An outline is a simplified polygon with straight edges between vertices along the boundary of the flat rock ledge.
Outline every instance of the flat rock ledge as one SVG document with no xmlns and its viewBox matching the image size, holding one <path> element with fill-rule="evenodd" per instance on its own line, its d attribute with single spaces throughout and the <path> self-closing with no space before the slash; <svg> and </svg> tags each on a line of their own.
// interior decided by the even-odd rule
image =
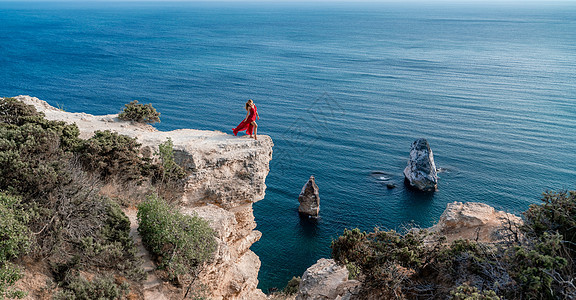
<svg viewBox="0 0 576 300">
<path fill-rule="evenodd" d="M 258 140 L 241 137 L 237 137 L 218 131 L 213 131 L 189 129 L 182 129 L 164 132 L 158 130 L 147 124 L 141 124 L 120 120 L 117 114 L 96 116 L 84 113 L 72 113 L 66 112 L 52 106 L 40 99 L 28 96 L 13 97 L 37 108 L 37 110 L 44 113 L 47 119 L 76 124 L 80 130 L 80 137 L 87 139 L 94 135 L 95 131 L 109 130 L 135 138 L 142 144 L 142 155 L 146 157 L 153 157 L 158 150 L 158 145 L 164 142 L 169 138 L 173 140 L 175 160 L 192 173 L 187 185 L 183 201 L 191 206 L 196 206 L 211 203 L 224 207 L 231 208 L 241 204 L 252 203 L 264 198 L 266 186 L 265 179 L 269 170 L 269 161 L 271 160 L 273 143 L 271 137 L 264 135 L 260 135 Z"/>
<path fill-rule="evenodd" d="M 439 222 L 430 228 L 430 231 L 446 236 L 448 243 L 458 239 L 462 239 L 477 240 L 483 242 L 497 242 L 507 237 L 510 233 L 506 228 L 516 228 L 522 224 L 522 219 L 515 215 L 502 211 L 498 211 L 486 204 L 474 202 L 455 202 L 447 204 L 446 209 L 441 216 Z"/>
<path fill-rule="evenodd" d="M 253 203 L 264 198 L 266 186 L 265 179 L 269 171 L 269 163 L 272 158 L 273 139 L 265 135 L 260 135 L 258 140 L 234 136 L 218 131 L 183 129 L 165 132 L 148 125 L 119 120 L 117 114 L 96 116 L 84 113 L 71 113 L 62 111 L 37 98 L 26 96 L 13 97 L 37 108 L 47 119 L 75 123 L 79 129 L 81 138 L 90 138 L 97 131 L 109 130 L 135 138 L 142 144 L 142 156 L 154 158 L 158 145 L 170 138 L 174 145 L 175 160 L 190 172 L 181 202 L 183 213 L 196 214 L 208 220 L 217 233 L 218 247 L 216 256 L 213 263 L 205 268 L 197 279 L 204 285 L 211 299 L 257 300 L 268 298 L 265 294 L 257 288 L 260 263 L 258 256 L 249 250 L 251 245 L 260 239 L 261 233 L 257 231 L 252 208 Z"/>
</svg>

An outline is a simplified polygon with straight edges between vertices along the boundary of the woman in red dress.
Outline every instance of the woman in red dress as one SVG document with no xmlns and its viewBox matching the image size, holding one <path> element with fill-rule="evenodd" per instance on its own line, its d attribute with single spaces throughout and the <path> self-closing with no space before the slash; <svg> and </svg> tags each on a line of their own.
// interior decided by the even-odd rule
<svg viewBox="0 0 576 300">
<path fill-rule="evenodd" d="M 247 110 L 247 114 L 243 121 L 235 128 L 233 130 L 233 134 L 236 136 L 239 131 L 246 130 L 246 133 L 252 138 L 257 139 L 257 130 L 258 124 L 257 126 L 256 119 L 260 120 L 259 119 L 259 115 L 257 111 L 257 108 L 254 103 L 252 99 L 249 99 L 245 105 L 245 109 Z"/>
</svg>

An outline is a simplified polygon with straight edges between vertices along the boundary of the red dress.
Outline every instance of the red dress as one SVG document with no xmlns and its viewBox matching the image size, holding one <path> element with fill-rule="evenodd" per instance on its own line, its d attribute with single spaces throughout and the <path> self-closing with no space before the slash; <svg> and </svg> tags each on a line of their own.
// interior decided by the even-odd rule
<svg viewBox="0 0 576 300">
<path fill-rule="evenodd" d="M 239 131 L 241 131 L 246 130 L 246 134 L 251 135 L 253 134 L 253 126 L 251 123 L 256 120 L 256 113 L 257 109 L 255 105 L 254 106 L 254 107 L 250 109 L 249 115 L 247 119 L 242 121 L 237 127 L 233 129 L 233 134 L 236 136 Z"/>
</svg>

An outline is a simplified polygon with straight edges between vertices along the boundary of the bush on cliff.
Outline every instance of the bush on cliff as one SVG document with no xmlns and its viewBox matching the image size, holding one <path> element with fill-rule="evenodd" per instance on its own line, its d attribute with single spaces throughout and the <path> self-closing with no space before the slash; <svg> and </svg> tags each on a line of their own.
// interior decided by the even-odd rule
<svg viewBox="0 0 576 300">
<path fill-rule="evenodd" d="M 516 236 L 517 240 L 508 240 L 490 244 L 485 244 L 467 240 L 459 240 L 447 245 L 443 239 L 429 234 L 424 230 L 410 229 L 404 235 L 393 231 L 382 231 L 378 230 L 368 233 L 357 230 L 345 230 L 343 235 L 332 242 L 332 255 L 336 261 L 358 272 L 357 278 L 363 283 L 357 297 L 364 299 L 388 298 L 393 299 L 415 299 L 432 296 L 439 299 L 569 299 L 576 298 L 576 288 L 573 283 L 574 273 L 574 229 L 576 217 L 576 192 L 566 192 L 554 193 L 544 193 L 542 205 L 532 205 L 525 214 L 525 224 L 510 236 Z"/>
<path fill-rule="evenodd" d="M 20 101 L 14 98 L 0 98 L 0 123 L 1 123 L 19 126 L 32 120 L 38 120 L 43 118 L 43 114 L 37 112 L 35 108 Z"/>
<path fill-rule="evenodd" d="M 0 188 L 18 194 L 22 194 L 32 198 L 44 195 L 58 186 L 72 181 L 68 173 L 64 171 L 72 158 L 73 152 L 81 143 L 78 128 L 74 125 L 68 125 L 62 122 L 49 121 L 43 118 L 42 114 L 37 113 L 34 107 L 26 105 L 11 98 L 0 99 L 0 106 L 8 110 L 3 112 L 3 122 L 0 122 Z"/>
<path fill-rule="evenodd" d="M 149 123 L 160 122 L 160 114 L 156 110 L 151 104 L 141 104 L 136 100 L 134 100 L 127 104 L 125 104 L 124 110 L 118 115 L 119 119 L 141 123 Z"/>
<path fill-rule="evenodd" d="M 150 175 L 152 166 L 149 162 L 139 156 L 140 146 L 136 139 L 107 130 L 105 131 L 98 131 L 79 148 L 78 155 L 80 161 L 86 170 L 93 172 L 99 175 L 101 180 L 108 181 L 113 180 L 117 180 L 121 182 L 127 182 L 131 181 L 138 182 L 144 180 L 145 177 Z"/>
<path fill-rule="evenodd" d="M 21 291 L 11 289 L 11 286 L 22 277 L 22 273 L 19 267 L 12 263 L 13 260 L 27 254 L 32 244 L 31 232 L 27 226 L 30 216 L 30 212 L 26 209 L 22 207 L 20 197 L 16 197 L 0 192 L 0 299 L 6 298 L 20 298 L 26 294 Z"/>
<path fill-rule="evenodd" d="M 68 281 L 64 287 L 64 289 L 60 291 L 54 296 L 53 300 L 91 300 L 95 299 L 102 300 L 109 300 L 124 299 L 128 289 L 128 284 L 124 282 L 119 284 L 109 275 L 107 276 L 97 276 L 90 281 L 81 276 L 75 276 Z"/>
<path fill-rule="evenodd" d="M 165 142 L 160 144 L 158 154 L 160 161 L 161 171 L 159 175 L 160 181 L 165 182 L 171 182 L 179 181 L 185 178 L 187 174 L 181 166 L 176 163 L 174 155 L 174 145 L 170 137 Z"/>
<path fill-rule="evenodd" d="M 190 275 L 195 278 L 197 269 L 212 257 L 216 249 L 215 232 L 209 227 L 208 222 L 197 216 L 184 215 L 157 196 L 151 196 L 139 205 L 137 214 L 139 225 L 138 229 L 146 246 L 158 259 L 160 268 L 165 269 L 168 273 L 168 279 L 174 279 L 182 275 Z"/>
<path fill-rule="evenodd" d="M 283 290 L 282 293 L 286 295 L 295 295 L 297 292 L 298 294 L 300 284 L 302 281 L 301 277 L 296 277 L 294 276 L 287 284 Z"/>
<path fill-rule="evenodd" d="M 155 153 L 159 158 L 159 164 L 155 165 L 154 172 L 153 183 L 155 184 L 157 193 L 165 200 L 171 203 L 178 200 L 183 192 L 188 174 L 181 166 L 176 163 L 174 155 L 174 146 L 172 141 L 169 137 L 167 140 L 159 145 L 159 150 Z"/>
<path fill-rule="evenodd" d="M 174 162 L 173 145 L 170 140 L 160 145 L 158 154 L 162 163 L 155 164 L 140 155 L 140 145 L 135 139 L 109 131 L 96 131 L 93 137 L 87 140 L 79 139 L 79 130 L 75 124 L 70 125 L 63 122 L 46 120 L 42 113 L 38 113 L 34 107 L 12 98 L 0 98 L 0 105 L 3 109 L 0 114 L 0 189 L 25 194 L 29 197 L 44 195 L 59 186 L 71 182 L 67 169 L 79 169 L 96 175 L 104 182 L 115 182 L 125 185 L 132 183 L 140 184 L 149 181 L 158 186 L 158 192 L 175 194 L 182 189 L 182 179 L 186 176 L 186 172 Z"/>
<path fill-rule="evenodd" d="M 525 218 L 525 222 L 522 230 L 531 237 L 543 237 L 546 233 L 551 234 L 558 233 L 561 237 L 570 252 L 570 257 L 576 257 L 576 222 L 576 191 L 550 192 L 544 192 L 542 199 L 543 203 L 539 205 L 532 204 L 524 214 Z"/>
<path fill-rule="evenodd" d="M 108 271 L 136 280 L 143 278 L 143 272 L 137 259 L 135 247 L 129 236 L 129 221 L 115 202 L 98 194 L 102 182 L 83 167 L 78 158 L 79 154 L 85 147 L 85 141 L 79 138 L 78 127 L 60 122 L 46 120 L 41 113 L 37 113 L 34 107 L 11 98 L 0 98 L 0 189 L 19 196 L 18 209 L 11 209 L 10 213 L 2 212 L 0 220 L 1 229 L 11 230 L 10 239 L 2 239 L 0 243 L 9 243 L 0 248 L 2 253 L 13 253 L 15 239 L 22 237 L 12 231 L 26 228 L 27 232 L 26 237 L 34 237 L 28 241 L 31 251 L 26 253 L 30 258 L 45 262 L 50 265 L 57 283 L 60 283 L 79 270 Z M 0 280 L 2 288 L 19 277 L 19 268 L 12 264 L 7 263 L 0 266 L 2 276 L 7 276 Z M 22 226 L 9 226 L 1 222 L 12 222 L 15 219 L 24 222 Z M 100 151 L 98 158 L 105 161 L 111 159 Z"/>
<path fill-rule="evenodd" d="M 522 240 L 510 250 L 514 275 L 520 284 L 522 293 L 532 298 L 553 299 L 568 295 L 576 298 L 576 288 L 572 282 L 576 268 L 576 191 L 564 191 L 560 192 L 544 192 L 541 205 L 530 205 L 529 209 L 524 213 L 525 221 L 520 231 L 527 237 Z"/>
</svg>

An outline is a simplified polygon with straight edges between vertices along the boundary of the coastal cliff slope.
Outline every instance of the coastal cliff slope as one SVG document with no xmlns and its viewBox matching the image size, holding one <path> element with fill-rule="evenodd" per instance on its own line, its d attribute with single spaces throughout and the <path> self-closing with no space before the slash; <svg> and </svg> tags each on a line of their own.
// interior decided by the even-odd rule
<svg viewBox="0 0 576 300">
<path fill-rule="evenodd" d="M 206 289 L 211 299 L 266 299 L 265 294 L 257 288 L 260 263 L 258 256 L 250 250 L 251 245 L 260 239 L 261 233 L 255 230 L 256 225 L 251 204 L 264 198 L 266 186 L 265 179 L 269 170 L 269 163 L 272 157 L 273 142 L 269 136 L 260 135 L 258 140 L 236 137 L 217 131 L 183 129 L 165 132 L 159 131 L 152 126 L 119 120 L 116 114 L 97 116 L 84 113 L 71 113 L 60 110 L 37 98 L 26 96 L 18 96 L 14 98 L 34 107 L 45 114 L 46 119 L 75 123 L 79 129 L 81 138 L 89 138 L 97 131 L 109 130 L 135 138 L 142 146 L 142 156 L 154 158 L 159 145 L 169 138 L 173 141 L 175 160 L 190 173 L 180 202 L 182 213 L 195 213 L 209 221 L 217 234 L 218 246 L 215 258 L 199 275 L 198 280 Z"/>
</svg>

